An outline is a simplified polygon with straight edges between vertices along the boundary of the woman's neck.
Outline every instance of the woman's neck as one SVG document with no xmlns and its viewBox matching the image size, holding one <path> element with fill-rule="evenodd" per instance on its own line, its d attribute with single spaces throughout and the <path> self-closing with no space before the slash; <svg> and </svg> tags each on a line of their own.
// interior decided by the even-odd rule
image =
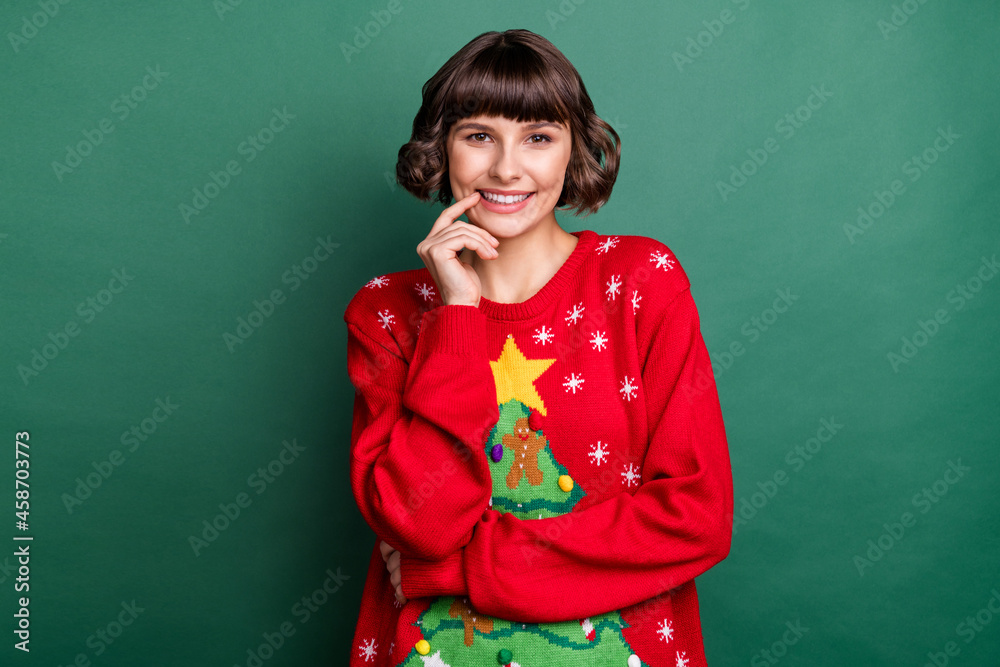
<svg viewBox="0 0 1000 667">
<path fill-rule="evenodd" d="M 460 260 L 471 265 L 479 277 L 482 288 L 482 297 L 501 303 L 522 303 L 538 292 L 558 271 L 572 253 L 579 239 L 555 224 L 548 228 L 537 228 L 531 233 L 512 238 L 499 238 L 498 257 L 490 260 L 484 260 L 468 248 L 464 249 L 460 255 Z"/>
</svg>

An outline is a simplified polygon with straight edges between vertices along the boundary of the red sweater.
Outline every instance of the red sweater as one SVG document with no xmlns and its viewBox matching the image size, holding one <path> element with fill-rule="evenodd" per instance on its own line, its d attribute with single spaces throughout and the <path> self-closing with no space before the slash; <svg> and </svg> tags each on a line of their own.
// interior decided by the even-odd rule
<svg viewBox="0 0 1000 667">
<path fill-rule="evenodd" d="M 566 664 L 618 664 L 597 659 L 598 641 L 624 653 L 623 666 L 696 667 L 705 663 L 694 578 L 725 558 L 730 550 L 733 500 L 729 453 L 714 379 L 686 274 L 666 245 L 644 236 L 606 236 L 583 230 L 570 256 L 542 289 L 523 303 L 501 303 L 482 298 L 479 306 L 444 305 L 426 267 L 377 277 L 358 290 L 343 315 L 348 327 L 347 370 L 356 389 L 349 473 L 357 506 L 377 537 L 372 549 L 350 665 L 498 665 L 498 659 L 512 665 L 563 664 L 556 652 L 583 651 Z M 405 606 L 397 602 L 378 545 L 382 539 L 400 551 Z"/>
</svg>

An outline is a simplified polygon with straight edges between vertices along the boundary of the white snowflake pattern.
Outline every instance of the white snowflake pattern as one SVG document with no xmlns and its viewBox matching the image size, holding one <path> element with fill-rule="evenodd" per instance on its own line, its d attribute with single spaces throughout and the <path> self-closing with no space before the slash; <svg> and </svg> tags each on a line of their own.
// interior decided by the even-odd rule
<svg viewBox="0 0 1000 667">
<path fill-rule="evenodd" d="M 395 320 L 394 316 L 387 310 L 383 311 L 379 311 L 378 315 L 381 323 L 382 327 L 388 329 L 390 324 Z"/>
<path fill-rule="evenodd" d="M 383 275 L 384 276 L 379 276 L 372 279 L 367 283 L 366 282 L 366 287 L 372 288 L 377 287 L 381 288 L 389 283 L 388 277 Z"/>
<path fill-rule="evenodd" d="M 389 655 L 391 656 L 393 652 L 394 648 L 394 641 L 392 641 L 390 645 L 389 651 Z"/>
<path fill-rule="evenodd" d="M 360 657 L 364 657 L 366 663 L 371 657 L 372 661 L 377 653 L 375 649 L 377 648 L 374 638 L 370 638 L 357 648 L 361 651 Z"/>
<path fill-rule="evenodd" d="M 686 652 L 676 652 L 676 663 L 675 667 L 688 667 L 689 661 L 686 657 Z"/>
<path fill-rule="evenodd" d="M 436 653 L 430 656 L 420 656 L 423 662 L 425 667 L 449 667 L 449 665 L 443 661 L 440 655 L 440 649 Z"/>
<path fill-rule="evenodd" d="M 574 325 L 580 317 L 581 319 L 584 308 L 582 302 L 581 303 L 574 305 L 570 311 L 566 311 L 569 313 L 566 318 L 567 321 L 571 320 Z"/>
<path fill-rule="evenodd" d="M 571 373 L 571 376 L 566 378 L 566 382 L 563 383 L 567 391 L 572 389 L 574 396 L 578 388 L 582 388 L 583 381 L 585 380 L 581 377 L 577 377 L 577 373 Z"/>
<path fill-rule="evenodd" d="M 609 451 L 606 447 L 609 447 L 609 443 L 603 443 L 599 441 L 594 445 L 590 445 L 591 450 L 588 455 L 598 467 L 608 457 Z"/>
<path fill-rule="evenodd" d="M 638 468 L 633 463 L 629 463 L 621 474 L 626 482 L 627 487 L 631 487 L 633 483 L 638 487 L 641 476 Z"/>
<path fill-rule="evenodd" d="M 637 394 L 637 385 L 630 384 L 634 381 L 634 378 L 630 378 L 626 375 L 621 387 L 620 392 L 625 400 L 629 401 Z"/>
<path fill-rule="evenodd" d="M 615 274 L 607 284 L 608 286 L 606 291 L 609 300 L 614 300 L 616 295 L 619 293 L 619 289 L 621 286 L 620 278 L 620 274 Z"/>
<path fill-rule="evenodd" d="M 651 252 L 650 261 L 656 262 L 656 268 L 664 268 L 665 271 L 669 271 L 675 264 L 675 260 L 668 258 L 670 257 L 669 253 L 661 253 L 654 251 Z"/>
<path fill-rule="evenodd" d="M 658 637 L 668 643 L 671 639 L 673 634 L 673 628 L 669 619 L 664 619 L 657 631 Z"/>
<path fill-rule="evenodd" d="M 594 337 L 590 341 L 594 346 L 594 350 L 603 350 L 608 340 L 605 336 L 605 332 L 595 332 Z"/>
<path fill-rule="evenodd" d="M 600 254 L 603 253 L 607 253 L 610 249 L 615 247 L 618 243 L 619 237 L 608 237 L 600 244 L 595 248 L 596 252 Z"/>
<path fill-rule="evenodd" d="M 639 296 L 637 290 L 634 290 L 632 295 L 631 302 L 633 309 L 633 315 L 639 307 L 639 302 L 643 298 Z"/>
<path fill-rule="evenodd" d="M 433 287 L 422 283 L 418 286 L 415 286 L 416 291 L 426 300 L 430 300 L 436 295 Z"/>
<path fill-rule="evenodd" d="M 543 345 L 547 343 L 552 341 L 553 335 L 551 328 L 547 330 L 544 324 L 540 329 L 536 329 L 533 337 L 540 343 Z"/>
</svg>

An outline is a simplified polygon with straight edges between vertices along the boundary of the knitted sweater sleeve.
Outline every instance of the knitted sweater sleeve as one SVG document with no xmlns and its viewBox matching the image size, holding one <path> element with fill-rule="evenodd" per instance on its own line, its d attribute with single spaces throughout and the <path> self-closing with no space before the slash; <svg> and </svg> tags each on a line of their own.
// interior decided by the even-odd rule
<svg viewBox="0 0 1000 667">
<path fill-rule="evenodd" d="M 411 361 L 407 362 L 389 329 L 370 324 L 364 328 L 359 321 L 375 321 L 350 306 L 345 315 L 348 330 L 347 371 L 356 390 L 353 417 L 349 471 L 353 495 L 361 513 L 376 535 L 401 552 L 429 559 L 440 559 L 466 545 L 488 502 L 491 486 L 488 466 L 480 451 L 491 427 L 498 419 L 496 393 L 487 354 L 485 318 L 477 308 L 464 305 L 443 305 L 424 313 Z"/>
<path fill-rule="evenodd" d="M 400 568 L 403 592 L 408 597 L 427 595 L 467 595 L 472 605 L 483 614 L 527 622 L 551 622 L 582 618 L 622 608 L 653 598 L 700 575 L 728 555 L 731 543 L 732 479 L 726 435 L 708 353 L 701 335 L 698 315 L 688 288 L 661 297 L 649 291 L 642 307 L 657 305 L 657 315 L 636 325 L 640 354 L 644 354 L 640 395 L 645 402 L 650 443 L 641 470 L 642 484 L 632 493 L 624 491 L 609 499 L 562 516 L 527 521 L 490 509 L 477 524 L 471 541 L 458 552 L 438 561 L 403 556 Z"/>
</svg>

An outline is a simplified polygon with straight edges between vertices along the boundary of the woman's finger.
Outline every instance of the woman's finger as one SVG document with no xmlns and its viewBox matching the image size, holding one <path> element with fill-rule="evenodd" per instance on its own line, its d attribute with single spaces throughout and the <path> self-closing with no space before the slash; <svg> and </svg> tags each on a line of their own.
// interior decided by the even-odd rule
<svg viewBox="0 0 1000 667">
<path fill-rule="evenodd" d="M 464 234 L 478 237 L 490 243 L 498 243 L 498 241 L 494 236 L 484 229 L 463 220 L 456 220 L 450 225 L 433 234 L 428 235 L 425 239 L 424 243 L 438 243 L 446 239 L 452 238 L 456 235 Z"/>
<path fill-rule="evenodd" d="M 423 242 L 427 244 L 417 252 L 424 252 L 435 259 L 436 263 L 456 257 L 463 247 L 479 251 L 479 253 L 485 260 L 499 256 L 494 244 L 490 241 L 493 237 L 484 231 L 474 232 L 477 228 L 466 225 L 444 231 L 439 237 Z"/>
<path fill-rule="evenodd" d="M 405 605 L 406 599 L 402 591 L 401 582 L 401 557 L 398 551 L 393 551 L 389 556 L 387 563 L 387 568 L 390 574 L 390 582 L 395 588 L 395 598 Z"/>
<path fill-rule="evenodd" d="M 500 242 L 487 231 L 464 221 L 453 222 L 451 226 L 443 228 L 436 233 L 430 234 L 417 245 L 416 250 L 422 256 L 431 249 L 443 244 L 455 253 L 460 251 L 462 247 L 471 247 L 464 242 L 469 239 L 480 239 L 488 248 L 495 249 Z M 464 245 L 455 245 L 460 240 Z"/>
<path fill-rule="evenodd" d="M 416 250 L 438 288 L 443 302 L 447 304 L 461 304 L 478 305 L 481 298 L 481 285 L 478 275 L 472 267 L 458 259 L 463 248 L 468 248 L 484 259 L 493 259 L 499 256 L 494 247 L 500 242 L 486 231 L 465 221 L 456 220 L 459 215 L 473 206 L 480 200 L 477 191 L 444 210 L 435 222 L 428 236 L 418 244 Z"/>
<path fill-rule="evenodd" d="M 437 219 L 429 232 L 429 236 L 434 234 L 452 223 L 462 215 L 465 211 L 474 206 L 479 202 L 480 196 L 478 191 L 466 197 L 459 200 L 454 204 L 444 209 Z"/>
</svg>

